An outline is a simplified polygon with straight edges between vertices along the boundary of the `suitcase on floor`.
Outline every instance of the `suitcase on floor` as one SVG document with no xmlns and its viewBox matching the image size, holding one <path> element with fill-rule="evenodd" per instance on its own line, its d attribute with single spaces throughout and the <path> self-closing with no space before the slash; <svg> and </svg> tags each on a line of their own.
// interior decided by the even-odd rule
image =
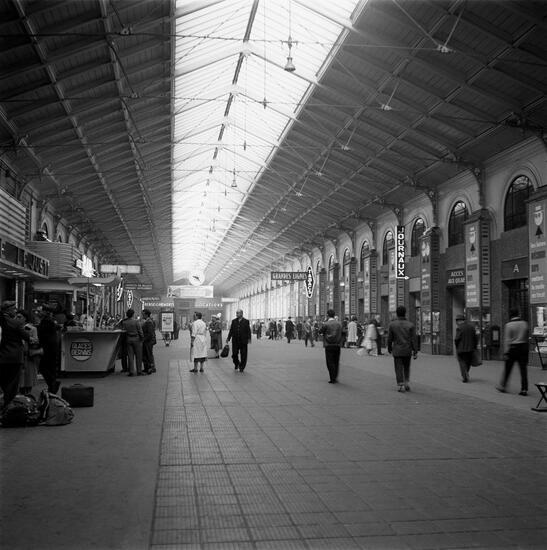
<svg viewBox="0 0 547 550">
<path fill-rule="evenodd" d="M 87 386 L 80 384 L 74 384 L 70 386 L 61 388 L 61 397 L 68 402 L 71 407 L 91 407 L 94 403 L 94 388 L 91 386 Z"/>
</svg>

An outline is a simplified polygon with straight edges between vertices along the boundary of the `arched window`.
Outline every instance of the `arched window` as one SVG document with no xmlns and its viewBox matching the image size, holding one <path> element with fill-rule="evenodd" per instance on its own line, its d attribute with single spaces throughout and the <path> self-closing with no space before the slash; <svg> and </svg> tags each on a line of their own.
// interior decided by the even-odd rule
<svg viewBox="0 0 547 550">
<path fill-rule="evenodd" d="M 411 237 L 411 257 L 420 256 L 420 238 L 424 233 L 426 229 L 425 223 L 422 218 L 418 218 L 415 222 L 413 226 Z"/>
<path fill-rule="evenodd" d="M 526 226 L 528 218 L 527 215 L 527 205 L 526 201 L 533 190 L 533 185 L 528 177 L 522 175 L 515 178 L 511 184 L 507 193 L 505 201 L 504 214 L 504 230 L 507 231 L 521 227 Z"/>
<path fill-rule="evenodd" d="M 394 237 L 392 231 L 388 231 L 385 236 L 384 239 L 382 254 L 382 264 L 386 266 L 389 262 L 389 249 L 394 246 Z"/>
<path fill-rule="evenodd" d="M 464 223 L 468 216 L 468 212 L 467 207 L 463 201 L 458 201 L 453 208 L 450 215 L 448 227 L 448 246 L 452 246 L 464 243 Z"/>
<path fill-rule="evenodd" d="M 345 278 L 346 274 L 349 267 L 350 258 L 350 254 L 349 249 L 346 248 L 344 252 L 343 257 L 342 275 L 345 280 Z"/>
<path fill-rule="evenodd" d="M 368 241 L 366 240 L 365 240 L 362 245 L 361 249 L 360 260 L 360 272 L 364 271 L 364 260 L 365 258 L 368 254 L 370 250 L 370 246 Z"/>
</svg>

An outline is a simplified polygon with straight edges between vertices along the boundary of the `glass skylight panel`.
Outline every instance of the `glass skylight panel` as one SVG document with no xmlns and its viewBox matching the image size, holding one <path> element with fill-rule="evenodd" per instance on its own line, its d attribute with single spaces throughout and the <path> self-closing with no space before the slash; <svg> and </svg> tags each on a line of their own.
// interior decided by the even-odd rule
<svg viewBox="0 0 547 550">
<path fill-rule="evenodd" d="M 349 20 L 357 0 L 339 0 L 335 2 L 322 0 L 260 0 L 254 20 L 250 20 L 253 0 L 225 0 L 203 8 L 197 2 L 189 5 L 195 10 L 178 18 L 176 25 L 175 80 L 175 123 L 173 156 L 174 258 L 174 279 L 179 279 L 181 273 L 197 268 L 205 269 L 222 242 L 227 232 L 232 233 L 242 204 L 262 173 L 268 170 L 267 163 L 298 112 L 300 102 L 314 84 L 318 73 Z M 292 183 L 277 174 L 273 177 L 289 188 Z M 189 9 L 188 2 L 178 0 L 177 10 Z M 296 69 L 293 73 L 285 70 L 290 57 Z M 250 41 L 243 43 L 246 29 L 250 29 Z"/>
</svg>

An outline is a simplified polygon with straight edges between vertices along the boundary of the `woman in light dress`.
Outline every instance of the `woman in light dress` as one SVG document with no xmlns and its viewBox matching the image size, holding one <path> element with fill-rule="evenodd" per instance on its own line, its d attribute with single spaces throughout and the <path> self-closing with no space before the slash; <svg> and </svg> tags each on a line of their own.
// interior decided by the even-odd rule
<svg viewBox="0 0 547 550">
<path fill-rule="evenodd" d="M 377 332 L 375 323 L 371 320 L 369 320 L 366 326 L 366 331 L 364 341 L 364 346 L 367 351 L 367 355 L 376 354 L 372 351 L 377 348 L 376 347 Z"/>
<path fill-rule="evenodd" d="M 194 321 L 191 327 L 191 347 L 194 365 L 194 368 L 189 371 L 197 374 L 199 364 L 199 372 L 204 372 L 204 364 L 207 359 L 207 350 L 206 337 L 208 330 L 206 323 L 202 320 L 202 316 L 201 312 L 195 312 L 194 317 Z"/>
</svg>

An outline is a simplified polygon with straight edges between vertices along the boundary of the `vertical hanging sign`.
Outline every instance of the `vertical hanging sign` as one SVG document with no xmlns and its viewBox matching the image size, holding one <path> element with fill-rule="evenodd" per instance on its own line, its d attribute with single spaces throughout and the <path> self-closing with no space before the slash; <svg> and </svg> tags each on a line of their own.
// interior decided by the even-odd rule
<svg viewBox="0 0 547 550">
<path fill-rule="evenodd" d="M 404 225 L 398 225 L 396 229 L 396 279 L 406 279 L 405 272 L 405 229 Z"/>
<path fill-rule="evenodd" d="M 308 299 L 312 299 L 313 293 L 315 282 L 312 268 L 313 267 L 309 266 L 306 272 L 305 289 L 306 287 L 306 295 Z"/>
<path fill-rule="evenodd" d="M 465 292 L 466 294 L 466 308 L 476 308 L 480 307 L 480 281 L 479 258 L 479 246 L 478 242 L 479 224 L 479 220 L 465 226 L 465 244 L 466 280 Z"/>
</svg>

